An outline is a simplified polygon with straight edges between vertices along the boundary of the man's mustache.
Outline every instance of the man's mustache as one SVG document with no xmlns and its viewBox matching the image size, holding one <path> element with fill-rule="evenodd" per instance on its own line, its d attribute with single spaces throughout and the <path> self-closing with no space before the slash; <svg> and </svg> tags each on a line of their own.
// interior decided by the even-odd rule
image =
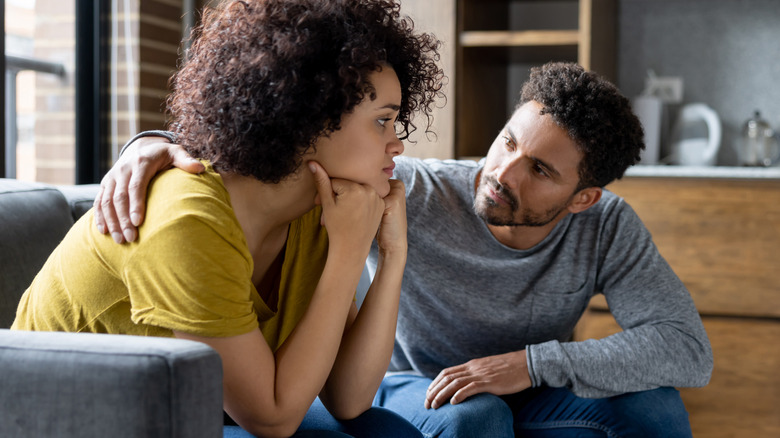
<svg viewBox="0 0 780 438">
<path fill-rule="evenodd" d="M 507 202 L 513 210 L 517 209 L 519 204 L 517 200 L 511 192 L 497 180 L 494 176 L 490 175 L 483 175 L 483 182 L 491 188 Z"/>
</svg>

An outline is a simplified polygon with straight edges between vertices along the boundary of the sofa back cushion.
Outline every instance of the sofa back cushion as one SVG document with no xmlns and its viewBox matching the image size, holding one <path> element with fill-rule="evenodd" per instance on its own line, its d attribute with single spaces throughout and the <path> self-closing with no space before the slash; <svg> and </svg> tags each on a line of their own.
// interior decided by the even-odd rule
<svg viewBox="0 0 780 438">
<path fill-rule="evenodd" d="M 0 328 L 9 328 L 13 320 L 20 297 L 45 262 L 49 255 L 62 239 L 74 222 L 71 210 L 66 199 L 61 192 L 52 186 L 9 179 L 0 179 Z"/>
</svg>

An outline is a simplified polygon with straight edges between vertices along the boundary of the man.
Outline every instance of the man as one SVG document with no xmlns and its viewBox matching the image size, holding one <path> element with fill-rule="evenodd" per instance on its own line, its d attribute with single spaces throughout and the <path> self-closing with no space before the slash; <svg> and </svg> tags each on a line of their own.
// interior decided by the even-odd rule
<svg viewBox="0 0 780 438">
<path fill-rule="evenodd" d="M 622 199 L 602 189 L 639 160 L 643 131 L 629 104 L 613 85 L 573 64 L 552 63 L 533 70 L 516 109 L 482 162 L 396 159 L 395 176 L 406 184 L 409 244 L 393 361 L 373 403 L 397 411 L 429 436 L 492 437 L 515 436 L 691 436 L 687 415 L 675 386 L 704 386 L 709 380 L 713 364 L 710 345 L 690 295 L 654 246 L 651 236 L 631 208 Z M 132 235 L 129 211 L 143 216 L 140 199 L 151 173 L 168 164 L 185 165 L 188 159 L 158 142 L 124 160 L 104 181 L 104 193 L 96 202 L 104 212 L 99 226 Z M 623 332 L 603 339 L 569 343 L 573 330 L 592 296 L 602 292 Z M 376 264 L 376 251 L 371 251 L 369 269 Z"/>
</svg>

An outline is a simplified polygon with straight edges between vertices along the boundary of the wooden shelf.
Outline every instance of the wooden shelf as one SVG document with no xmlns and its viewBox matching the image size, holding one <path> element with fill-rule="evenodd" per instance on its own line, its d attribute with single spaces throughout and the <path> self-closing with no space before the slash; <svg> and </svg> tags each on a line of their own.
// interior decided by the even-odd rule
<svg viewBox="0 0 780 438">
<path fill-rule="evenodd" d="M 460 44 L 464 47 L 486 47 L 505 46 L 509 47 L 520 46 L 543 46 L 576 45 L 580 43 L 580 32 L 577 30 L 566 30 L 532 31 L 468 31 L 460 33 Z"/>
<path fill-rule="evenodd" d="M 577 62 L 586 69 L 595 71 L 614 81 L 615 73 L 615 38 L 616 0 L 573 0 L 561 2 L 544 2 L 532 0 L 458 0 L 455 111 L 455 157 L 484 156 L 496 135 L 510 116 L 522 84 L 527 78 L 530 68 L 552 61 Z"/>
</svg>

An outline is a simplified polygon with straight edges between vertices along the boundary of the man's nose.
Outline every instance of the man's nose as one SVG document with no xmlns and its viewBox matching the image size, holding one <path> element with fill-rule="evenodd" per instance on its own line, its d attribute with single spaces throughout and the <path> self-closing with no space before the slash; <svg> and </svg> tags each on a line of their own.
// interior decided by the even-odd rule
<svg viewBox="0 0 780 438">
<path fill-rule="evenodd" d="M 496 170 L 496 179 L 502 186 L 516 188 L 522 176 L 521 174 L 522 170 L 521 161 L 519 157 L 512 157 L 504 160 Z"/>
</svg>

